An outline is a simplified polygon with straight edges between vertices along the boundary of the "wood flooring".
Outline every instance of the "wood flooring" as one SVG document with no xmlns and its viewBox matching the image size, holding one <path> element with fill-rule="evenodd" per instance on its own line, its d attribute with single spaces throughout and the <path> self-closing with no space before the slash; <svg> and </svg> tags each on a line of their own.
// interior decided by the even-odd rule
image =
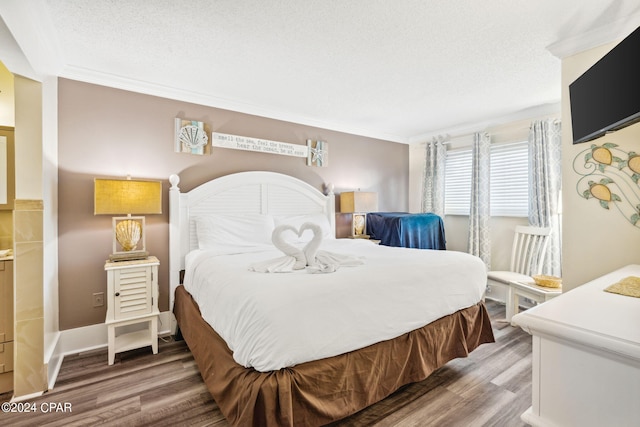
<svg viewBox="0 0 640 427">
<path fill-rule="evenodd" d="M 107 348 L 65 357 L 54 389 L 37 398 L 24 402 L 34 412 L 14 413 L 0 412 L 0 426 L 98 426 L 229 426 L 205 387 L 193 358 L 185 343 L 167 338 L 159 342 L 159 353 L 153 356 L 149 347 L 117 354 L 115 364 L 110 367 L 107 363 Z M 421 382 L 405 386 L 384 400 L 330 426 L 332 427 L 355 426 L 445 426 L 449 427 L 498 426 L 512 427 L 525 426 L 519 417 L 531 404 L 531 337 L 520 329 L 499 321 L 504 318 L 504 305 L 487 301 L 496 340 L 496 344 L 483 344 L 468 357 L 452 361 Z M 10 394 L 0 394 L 0 402 L 6 402 L 11 398 Z"/>
</svg>

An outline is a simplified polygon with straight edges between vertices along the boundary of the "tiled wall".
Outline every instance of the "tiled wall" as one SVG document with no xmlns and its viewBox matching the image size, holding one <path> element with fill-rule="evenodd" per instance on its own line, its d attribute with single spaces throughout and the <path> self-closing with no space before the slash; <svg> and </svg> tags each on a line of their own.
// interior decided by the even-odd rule
<svg viewBox="0 0 640 427">
<path fill-rule="evenodd" d="M 47 371 L 44 361 L 44 331 L 43 286 L 43 202 L 39 200 L 16 200 L 13 221 L 15 245 L 14 271 L 15 279 L 15 317 L 14 368 L 14 395 L 23 396 L 47 390 Z"/>
</svg>

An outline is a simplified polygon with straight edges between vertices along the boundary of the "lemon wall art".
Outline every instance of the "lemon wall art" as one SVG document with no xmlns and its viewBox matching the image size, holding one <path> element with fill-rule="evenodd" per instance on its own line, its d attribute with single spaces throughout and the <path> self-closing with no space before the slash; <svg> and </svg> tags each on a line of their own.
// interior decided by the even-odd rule
<svg viewBox="0 0 640 427">
<path fill-rule="evenodd" d="M 573 164 L 573 170 L 581 176 L 576 185 L 576 189 L 579 195 L 585 199 L 597 201 L 603 209 L 617 209 L 626 220 L 636 227 L 640 227 L 640 155 L 632 151 L 626 152 L 618 148 L 618 144 L 610 143 L 604 143 L 600 145 L 593 144 L 588 148 L 580 152 L 575 158 Z"/>
</svg>

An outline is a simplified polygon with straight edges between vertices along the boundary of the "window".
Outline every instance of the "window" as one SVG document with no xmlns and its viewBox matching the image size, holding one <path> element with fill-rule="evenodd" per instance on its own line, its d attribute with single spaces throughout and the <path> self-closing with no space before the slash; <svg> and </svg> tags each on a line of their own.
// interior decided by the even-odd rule
<svg viewBox="0 0 640 427">
<path fill-rule="evenodd" d="M 454 215 L 469 215 L 470 210 L 472 149 L 464 149 L 463 150 L 447 151 L 445 171 L 445 214 Z"/>
<path fill-rule="evenodd" d="M 528 181 L 529 177 L 528 154 L 528 141 L 496 145 L 491 147 L 490 192 L 490 198 L 491 216 L 528 217 L 528 212 L 529 188 Z"/>
<path fill-rule="evenodd" d="M 528 216 L 528 141 L 491 145 L 490 196 L 491 216 L 503 216 L 524 217 Z M 470 209 L 471 171 L 472 149 L 466 149 L 447 151 L 445 182 L 445 214 L 452 215 L 468 215 Z"/>
</svg>

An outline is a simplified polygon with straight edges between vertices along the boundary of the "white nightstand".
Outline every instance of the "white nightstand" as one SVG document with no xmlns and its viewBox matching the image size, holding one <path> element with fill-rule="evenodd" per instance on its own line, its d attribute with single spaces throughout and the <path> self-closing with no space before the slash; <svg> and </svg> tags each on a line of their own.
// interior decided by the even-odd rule
<svg viewBox="0 0 640 427">
<path fill-rule="evenodd" d="M 113 262 L 107 261 L 104 267 L 107 274 L 107 311 L 105 323 L 108 327 L 108 364 L 113 365 L 116 353 L 151 345 L 153 354 L 157 354 L 158 348 L 158 340 L 157 325 L 159 313 L 158 308 L 158 268 L 159 262 L 156 257 L 151 256 L 143 260 Z M 147 324 L 145 329 L 130 326 L 143 323 Z M 126 331 L 127 325 L 131 331 Z"/>
</svg>

